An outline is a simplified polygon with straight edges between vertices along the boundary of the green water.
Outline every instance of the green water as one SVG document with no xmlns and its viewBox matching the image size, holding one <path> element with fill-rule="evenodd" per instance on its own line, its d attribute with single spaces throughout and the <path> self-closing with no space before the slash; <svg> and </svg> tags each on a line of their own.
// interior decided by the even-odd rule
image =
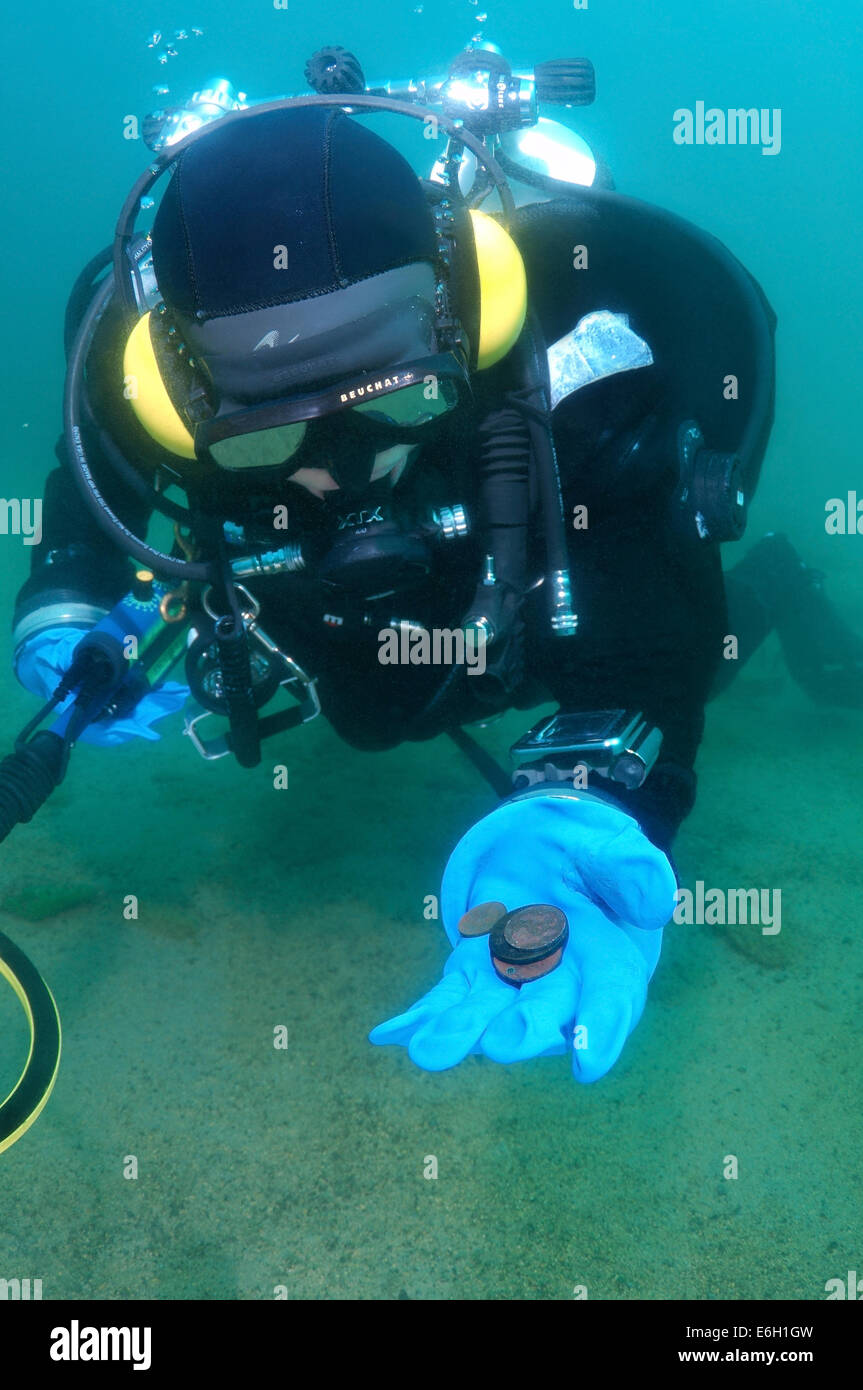
<svg viewBox="0 0 863 1390">
<path fill-rule="evenodd" d="M 271 1298 L 278 1285 L 296 1299 L 566 1299 L 582 1284 L 593 1299 L 823 1298 L 826 1280 L 863 1268 L 860 1169 L 861 714 L 817 711 L 790 679 L 771 641 L 710 711 L 699 760 L 700 796 L 675 845 L 683 882 L 781 888 L 782 933 L 671 926 L 643 1019 L 609 1076 L 588 1089 L 575 1085 L 564 1057 L 504 1067 L 476 1057 L 439 1076 L 420 1072 L 400 1049 L 372 1049 L 366 1033 L 432 986 L 448 953 L 442 929 L 421 912 L 457 839 L 494 801 L 446 741 L 371 756 L 346 749 L 321 721 L 291 737 L 257 771 L 201 762 L 175 728 L 160 744 L 76 750 L 68 779 L 29 827 L 19 828 L 0 850 L 0 929 L 22 945 L 52 986 L 64 1024 L 64 1058 L 54 1094 L 37 1125 L 0 1159 L 0 1277 L 42 1278 L 44 1298 Z M 599 100 L 576 123 L 610 161 L 620 189 L 668 207 L 716 233 L 760 279 L 779 316 L 777 418 L 748 536 L 779 528 L 822 570 L 842 615 L 863 628 L 863 537 L 825 534 L 825 501 L 857 486 L 861 191 L 855 153 L 861 118 L 859 8 L 851 3 L 592 0 L 585 12 L 557 0 L 489 0 L 484 31 L 520 63 L 584 53 L 597 65 Z M 477 28 L 468 0 L 347 7 L 294 0 L 286 12 L 231 4 L 21 6 L 7 22 L 7 163 L 3 266 L 8 360 L 3 377 L 2 496 L 39 496 L 61 420 L 63 303 L 78 268 L 109 239 L 121 203 L 147 152 L 122 136 L 124 115 L 149 109 L 160 80 L 182 95 L 219 69 L 254 95 L 302 89 L 302 62 L 322 42 L 339 41 L 359 53 L 369 77 L 440 69 Z M 671 114 L 696 103 L 782 108 L 783 151 L 675 146 Z M 18 1004 L 0 992 L 0 1077 L 12 1082 L 27 1046 Z M 35 705 L 12 679 L 7 632 L 0 659 L 5 751 Z M 198 24 L 206 33 L 165 69 L 144 46 L 147 33 Z M 3 596 L 9 612 L 31 556 L 18 537 L 0 536 Z M 530 718 L 516 713 L 479 737 L 501 756 Z M 272 762 L 289 765 L 289 790 L 272 792 Z M 139 898 L 138 920 L 123 918 L 127 895 Z M 277 1026 L 288 1027 L 287 1051 L 272 1047 Z M 722 1176 L 727 1154 L 740 1164 L 736 1181 Z M 438 1179 L 423 1178 L 428 1155 L 438 1158 Z M 128 1155 L 138 1159 L 138 1180 L 123 1177 Z"/>
</svg>

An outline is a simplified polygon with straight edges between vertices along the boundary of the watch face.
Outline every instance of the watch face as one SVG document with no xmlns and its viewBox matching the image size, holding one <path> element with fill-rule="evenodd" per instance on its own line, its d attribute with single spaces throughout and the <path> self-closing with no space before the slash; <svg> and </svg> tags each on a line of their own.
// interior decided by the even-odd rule
<svg viewBox="0 0 863 1390">
<path fill-rule="evenodd" d="M 617 746 L 631 728 L 637 723 L 637 718 L 619 709 L 554 715 L 539 724 L 514 745 L 511 751 L 514 757 L 535 756 L 550 752 L 567 753 L 597 746 Z"/>
</svg>

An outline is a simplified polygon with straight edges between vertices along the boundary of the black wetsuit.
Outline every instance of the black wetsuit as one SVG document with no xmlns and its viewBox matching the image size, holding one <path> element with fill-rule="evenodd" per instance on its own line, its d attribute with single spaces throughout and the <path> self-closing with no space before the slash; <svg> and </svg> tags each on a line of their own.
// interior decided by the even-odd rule
<svg viewBox="0 0 863 1390">
<path fill-rule="evenodd" d="M 629 792 L 601 778 L 600 789 L 625 803 L 657 844 L 666 849 L 695 800 L 694 763 L 728 620 L 718 545 L 701 540 L 694 524 L 682 528 L 672 500 L 677 477 L 676 433 L 683 418 L 698 418 L 712 447 L 736 448 L 741 430 L 723 425 L 720 361 L 735 364 L 749 391 L 746 333 L 734 343 L 735 326 L 724 321 L 723 287 L 712 290 L 699 243 L 684 240 L 676 252 L 681 277 L 695 278 L 690 311 L 662 287 L 662 266 L 650 296 L 641 295 L 638 267 L 622 249 L 628 235 L 613 229 L 643 205 L 600 194 L 597 198 L 521 210 L 515 230 L 527 267 L 530 296 L 548 343 L 564 336 L 588 310 L 606 308 L 630 314 L 633 328 L 652 345 L 654 365 L 602 379 L 562 400 L 553 415 L 579 628 L 573 639 L 550 635 L 542 585 L 525 599 L 522 675 L 504 695 L 483 677 L 461 673 L 441 701 L 434 698 L 447 674 L 438 667 L 381 665 L 377 631 L 391 619 L 408 618 L 430 629 L 456 627 L 473 595 L 482 554 L 477 540 L 442 542 L 439 563 L 422 585 L 374 609 L 374 623 L 362 626 L 361 603 L 300 573 L 248 582 L 261 604 L 260 625 L 317 679 L 324 714 L 349 744 L 378 749 L 480 718 L 495 707 L 527 707 L 549 698 L 569 712 L 617 708 L 643 711 L 665 736 L 659 762 L 641 789 Z M 62 438 L 44 498 L 42 545 L 34 551 L 32 574 L 19 595 L 17 617 L 63 594 L 107 609 L 128 589 L 129 564 L 87 513 L 70 472 Z M 389 499 L 399 516 L 417 519 L 436 507 L 459 502 L 475 513 L 481 422 L 515 386 L 507 360 L 477 377 L 474 419 L 457 418 L 411 465 Z M 97 418 L 145 470 L 166 457 L 138 425 L 122 395 L 120 316 L 107 311 L 91 355 L 91 396 Z M 230 517 L 254 534 L 257 514 L 264 538 L 274 500 L 288 502 L 291 524 L 313 532 L 325 515 L 350 510 L 351 500 L 332 495 L 322 503 L 291 483 L 277 497 L 236 494 Z M 139 535 L 148 518 L 138 499 L 112 477 L 90 436 L 87 455 L 108 502 Z M 542 524 L 535 518 L 528 541 L 529 582 L 543 574 Z M 587 275 L 572 272 L 569 247 L 592 241 L 595 269 Z M 769 419 L 751 449 L 750 477 L 757 476 Z M 572 527 L 575 507 L 587 507 L 587 529 Z M 662 236 L 662 213 L 639 246 Z M 702 303 L 708 315 L 703 336 L 693 339 Z M 387 484 L 374 490 L 371 501 L 387 504 Z"/>
</svg>

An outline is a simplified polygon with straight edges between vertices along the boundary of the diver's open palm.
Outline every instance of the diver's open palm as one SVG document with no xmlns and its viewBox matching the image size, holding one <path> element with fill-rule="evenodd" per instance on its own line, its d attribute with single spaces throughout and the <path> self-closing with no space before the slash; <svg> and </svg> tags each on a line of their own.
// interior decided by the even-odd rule
<svg viewBox="0 0 863 1390">
<path fill-rule="evenodd" d="M 649 981 L 659 957 L 663 924 L 672 913 L 675 881 L 668 859 L 646 839 L 633 821 L 615 807 L 578 797 L 548 795 L 505 804 L 469 831 L 456 848 L 445 873 L 442 896 L 444 924 L 455 947 L 446 964 L 442 981 L 406 1012 L 374 1029 L 370 1041 L 405 1045 L 412 1059 L 426 1070 L 442 1070 L 479 1051 L 498 1063 L 572 1051 L 574 1075 L 584 1083 L 599 1078 L 614 1064 L 643 1010 Z M 546 976 L 516 989 L 499 978 L 491 962 L 487 937 L 459 938 L 456 924 L 464 912 L 485 901 L 501 901 L 510 911 L 537 901 L 557 906 L 568 915 L 570 937 L 560 965 Z"/>
</svg>

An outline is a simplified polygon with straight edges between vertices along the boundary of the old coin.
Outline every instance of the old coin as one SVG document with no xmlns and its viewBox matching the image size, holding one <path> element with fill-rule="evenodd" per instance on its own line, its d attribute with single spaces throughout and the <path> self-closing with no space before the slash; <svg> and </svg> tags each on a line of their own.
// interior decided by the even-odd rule
<svg viewBox="0 0 863 1390">
<path fill-rule="evenodd" d="M 476 937 L 487 935 L 499 920 L 507 914 L 505 904 L 495 901 L 479 903 L 462 916 L 458 924 L 458 932 L 465 937 Z"/>
<path fill-rule="evenodd" d="M 551 973 L 561 962 L 564 950 L 560 948 L 551 955 L 539 961 L 524 963 L 503 962 L 492 954 L 492 963 L 497 974 L 506 982 L 517 986 L 542 977 Z"/>
<path fill-rule="evenodd" d="M 565 914 L 558 908 L 545 904 L 534 904 L 509 912 L 493 926 L 489 944 L 493 965 L 498 974 L 510 983 L 521 984 L 549 973 L 560 963 L 568 937 L 568 924 Z"/>
<path fill-rule="evenodd" d="M 551 954 L 564 944 L 568 931 L 566 915 L 559 909 L 548 904 L 534 904 L 509 912 L 495 925 L 493 946 L 496 955 L 501 959 L 523 962 L 539 960 Z"/>
</svg>

